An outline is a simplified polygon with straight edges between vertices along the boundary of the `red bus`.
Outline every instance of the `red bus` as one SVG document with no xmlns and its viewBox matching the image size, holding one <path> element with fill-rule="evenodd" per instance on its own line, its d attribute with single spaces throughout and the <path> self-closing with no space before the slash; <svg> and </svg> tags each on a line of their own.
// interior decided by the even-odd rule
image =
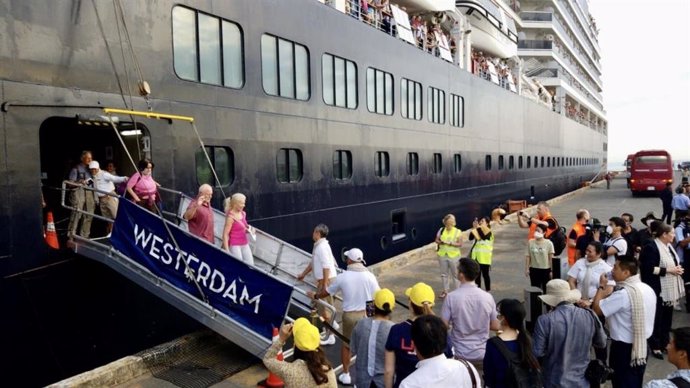
<svg viewBox="0 0 690 388">
<path fill-rule="evenodd" d="M 666 184 L 673 181 L 673 164 L 670 154 L 664 150 L 644 150 L 634 154 L 632 161 L 630 173 L 630 188 L 634 197 L 643 192 L 653 192 L 657 194 L 666 187 Z"/>
<path fill-rule="evenodd" d="M 627 188 L 630 188 L 630 183 L 631 171 L 632 161 L 634 157 L 634 154 L 629 154 L 626 159 L 625 163 L 626 171 L 626 176 Z"/>
</svg>

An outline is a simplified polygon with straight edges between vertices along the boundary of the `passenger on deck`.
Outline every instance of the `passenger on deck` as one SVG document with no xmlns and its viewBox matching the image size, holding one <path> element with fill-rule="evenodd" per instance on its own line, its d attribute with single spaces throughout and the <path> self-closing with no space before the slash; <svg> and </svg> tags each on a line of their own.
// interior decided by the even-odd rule
<svg viewBox="0 0 690 388">
<path fill-rule="evenodd" d="M 97 202 L 99 205 L 101 215 L 114 220 L 117 214 L 119 200 L 115 192 L 115 183 L 119 184 L 128 180 L 128 177 L 118 176 L 114 175 L 106 171 L 100 170 L 100 165 L 96 160 L 89 163 L 89 168 L 94 180 L 96 192 Z M 112 230 L 113 223 L 108 222 L 106 226 L 107 237 L 109 237 Z M 104 194 L 106 193 L 109 193 L 113 195 Z"/>
<path fill-rule="evenodd" d="M 127 192 L 134 202 L 152 212 L 156 213 L 156 204 L 159 200 L 158 195 L 158 188 L 159 184 L 152 178 L 152 171 L 155 165 L 149 159 L 142 159 L 137 163 L 138 171 L 129 178 L 127 185 Z"/>
<path fill-rule="evenodd" d="M 313 229 L 312 237 L 314 244 L 312 254 L 312 260 L 297 278 L 301 282 L 313 269 L 313 275 L 316 281 L 317 293 L 324 291 L 336 276 L 336 262 L 327 238 L 330 229 L 324 224 L 319 224 Z M 331 311 L 318 304 L 319 313 L 326 321 L 330 322 L 331 316 Z M 326 338 L 321 344 L 327 345 L 331 345 L 335 343 L 335 336 L 327 330 L 325 334 Z M 323 300 L 332 306 L 334 305 L 334 300 L 332 296 L 326 296 Z M 337 321 L 333 320 L 334 328 L 338 329 Z"/>
<path fill-rule="evenodd" d="M 93 178 L 89 169 L 89 164 L 92 160 L 92 153 L 86 150 L 81 152 L 81 162 L 71 169 L 68 179 L 70 181 L 67 187 L 71 191 L 70 196 L 70 206 L 78 209 L 71 212 L 68 228 L 68 237 L 75 236 L 81 219 L 81 227 L 79 235 L 85 238 L 89 237 L 91 228 L 92 216 L 95 210 L 95 205 L 94 192 L 83 187 L 89 185 L 93 187 Z"/>
<path fill-rule="evenodd" d="M 433 290 L 429 285 L 420 282 L 407 289 L 405 293 L 409 298 L 408 306 L 411 316 L 407 320 L 392 326 L 385 344 L 385 367 L 384 380 L 386 388 L 398 388 L 402 380 L 414 371 L 418 361 L 412 340 L 411 333 L 411 327 L 414 320 L 423 315 L 434 315 L 432 308 L 435 300 L 435 294 Z M 446 350 L 446 355 L 452 357 L 452 352 L 448 346 Z"/>
<path fill-rule="evenodd" d="M 326 289 L 315 293 L 309 291 L 308 295 L 316 299 L 335 294 L 341 292 L 343 297 L 342 308 L 342 319 L 343 335 L 347 338 L 351 338 L 352 332 L 358 321 L 366 317 L 366 307 L 367 301 L 374 300 L 374 295 L 380 288 L 376 277 L 366 269 L 363 253 L 359 248 L 352 248 L 344 253 L 347 261 L 347 270 L 336 277 Z M 341 384 L 350 385 L 352 381 L 349 372 L 350 361 L 351 357 L 348 344 L 343 343 L 341 347 L 341 359 L 343 367 L 343 372 L 338 378 Z M 326 345 L 326 341 L 321 344 Z"/>
<path fill-rule="evenodd" d="M 214 225 L 213 212 L 210 203 L 213 193 L 213 188 L 207 184 L 203 184 L 199 187 L 197 197 L 191 201 L 182 217 L 188 221 L 188 226 L 190 233 L 208 241 L 212 244 L 215 244 L 214 231 Z"/>
<path fill-rule="evenodd" d="M 373 316 L 358 321 L 352 333 L 350 340 L 350 348 L 352 355 L 357 356 L 355 364 L 355 385 L 359 387 L 367 387 L 384 388 L 385 345 L 391 328 L 393 324 L 390 320 L 390 315 L 395 305 L 395 295 L 388 289 L 379 289 L 374 296 L 374 312 Z"/>
<path fill-rule="evenodd" d="M 247 233 L 254 233 L 247 221 L 244 209 L 246 204 L 246 196 L 240 193 L 236 193 L 224 200 L 224 208 L 226 216 L 226 220 L 222 236 L 222 248 L 235 257 L 250 265 L 254 265 L 254 259 L 249 244 Z"/>
<path fill-rule="evenodd" d="M 334 388 L 338 387 L 334 371 L 323 351 L 319 346 L 320 337 L 318 329 L 305 318 L 299 318 L 292 324 L 282 324 L 278 341 L 274 342 L 263 357 L 263 362 L 267 369 L 282 379 L 285 384 L 285 388 L 300 388 L 313 387 Z M 289 362 L 278 360 L 277 355 L 290 337 L 294 335 L 294 346 L 293 361 Z"/>
<path fill-rule="evenodd" d="M 116 167 L 115 166 L 114 162 L 110 161 L 107 161 L 105 171 L 113 175 L 117 175 Z"/>
</svg>

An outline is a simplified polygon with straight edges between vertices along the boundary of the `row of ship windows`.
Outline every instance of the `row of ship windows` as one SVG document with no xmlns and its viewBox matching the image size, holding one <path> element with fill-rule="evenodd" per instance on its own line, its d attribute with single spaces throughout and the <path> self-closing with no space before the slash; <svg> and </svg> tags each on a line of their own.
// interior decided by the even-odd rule
<svg viewBox="0 0 690 388">
<path fill-rule="evenodd" d="M 173 11 L 173 33 L 174 67 L 177 74 L 181 79 L 241 89 L 244 85 L 244 54 L 242 29 L 236 23 L 181 6 L 174 6 Z M 270 95 L 300 100 L 309 100 L 311 92 L 309 51 L 305 45 L 267 34 L 261 36 L 261 57 L 262 85 L 265 92 Z M 358 67 L 353 61 L 324 52 L 322 56 L 322 91 L 324 104 L 349 109 L 358 109 Z M 394 76 L 388 72 L 370 67 L 366 71 L 366 97 L 367 109 L 374 114 L 392 115 L 394 111 Z M 422 84 L 413 80 L 400 78 L 400 109 L 402 117 L 414 120 L 422 120 L 423 101 Z M 446 91 L 429 86 L 427 90 L 427 115 L 430 122 L 438 124 L 446 124 Z M 464 97 L 451 93 L 449 98 L 450 124 L 456 127 L 464 127 Z"/>
<path fill-rule="evenodd" d="M 505 155 L 498 155 L 497 170 L 505 170 L 553 167 L 562 167 L 592 165 L 598 164 L 599 159 L 595 158 L 528 156 L 524 157 L 511 155 L 507 156 L 507 164 Z M 280 148 L 276 156 L 276 176 L 278 181 L 282 183 L 297 183 L 303 178 L 303 156 L 301 150 L 293 148 Z M 206 149 L 222 186 L 230 185 L 235 179 L 234 154 L 230 148 L 226 147 L 207 146 Z M 332 162 L 333 168 L 333 178 L 337 180 L 347 180 L 352 178 L 353 172 L 353 161 L 352 152 L 348 150 L 336 150 L 333 154 Z M 213 175 L 203 151 L 199 150 L 196 154 L 196 169 L 198 184 L 208 183 L 213 185 Z M 377 151 L 374 155 L 374 174 L 378 177 L 388 177 L 391 172 L 389 151 Z M 408 152 L 406 158 L 406 169 L 407 175 L 415 176 L 419 174 L 419 154 L 415 152 Z M 430 165 L 432 174 L 441 174 L 443 170 L 443 154 L 434 152 Z M 453 173 L 462 173 L 462 155 L 456 152 L 453 156 Z M 493 155 L 485 155 L 485 171 L 493 171 Z"/>
</svg>

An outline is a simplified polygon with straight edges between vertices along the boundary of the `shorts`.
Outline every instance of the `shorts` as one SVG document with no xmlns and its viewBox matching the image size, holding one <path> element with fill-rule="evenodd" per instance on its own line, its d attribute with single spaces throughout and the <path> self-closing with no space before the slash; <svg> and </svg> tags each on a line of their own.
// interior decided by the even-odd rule
<svg viewBox="0 0 690 388">
<path fill-rule="evenodd" d="M 346 338 L 350 338 L 356 324 L 360 320 L 366 317 L 365 309 L 361 311 L 343 312 L 342 316 L 343 318 L 342 320 L 343 334 Z"/>
</svg>

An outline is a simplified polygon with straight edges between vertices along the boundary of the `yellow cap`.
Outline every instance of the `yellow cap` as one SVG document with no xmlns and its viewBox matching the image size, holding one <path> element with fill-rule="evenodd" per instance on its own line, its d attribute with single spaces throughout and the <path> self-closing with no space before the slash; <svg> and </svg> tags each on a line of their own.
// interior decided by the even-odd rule
<svg viewBox="0 0 690 388">
<path fill-rule="evenodd" d="M 386 288 L 377 291 L 374 295 L 374 303 L 377 308 L 381 310 L 385 310 L 384 306 L 387 302 L 391 311 L 392 311 L 395 306 L 395 297 L 392 291 Z"/>
<path fill-rule="evenodd" d="M 428 302 L 430 306 L 434 306 L 435 294 L 432 288 L 428 285 L 424 283 L 420 282 L 411 287 L 407 289 L 405 293 L 416 306 L 423 306 L 424 302 Z"/>
<path fill-rule="evenodd" d="M 296 347 L 303 351 L 314 351 L 320 346 L 320 335 L 318 329 L 305 318 L 299 318 L 294 322 L 293 329 L 294 342 Z"/>
</svg>

